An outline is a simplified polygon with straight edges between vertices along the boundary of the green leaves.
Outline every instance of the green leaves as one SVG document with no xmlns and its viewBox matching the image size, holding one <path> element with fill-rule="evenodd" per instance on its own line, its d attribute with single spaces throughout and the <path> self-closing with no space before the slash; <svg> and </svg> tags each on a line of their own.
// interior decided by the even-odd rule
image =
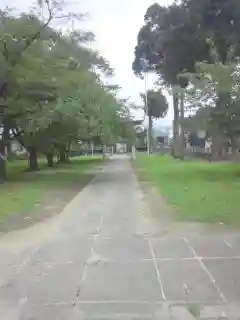
<svg viewBox="0 0 240 320">
<path fill-rule="evenodd" d="M 186 7 L 181 4 L 177 5 L 175 4 L 168 7 L 163 7 L 157 4 L 148 7 L 143 27 L 140 29 L 135 50 L 135 59 L 133 63 L 133 69 L 135 73 L 140 74 L 147 67 L 148 70 L 153 70 L 163 79 L 166 84 L 171 85 L 179 84 L 179 80 L 178 75 L 184 71 L 193 72 L 195 69 L 195 62 L 198 61 L 208 60 L 209 54 L 209 46 L 203 34 L 199 32 L 197 24 L 192 20 Z"/>
<path fill-rule="evenodd" d="M 184 125 L 189 127 L 202 128 L 206 129 L 210 132 L 217 128 L 219 132 L 228 137 L 232 137 L 239 134 L 240 130 L 240 122 L 239 124 L 240 113 L 239 92 L 240 94 L 239 75 L 240 77 L 238 64 L 230 61 L 229 64 L 223 65 L 220 61 L 217 61 L 213 64 L 201 63 L 196 64 L 198 73 L 185 75 L 189 78 L 191 85 L 191 90 L 187 90 L 187 104 L 192 105 L 199 108 L 195 116 L 190 119 L 185 121 Z"/>
<path fill-rule="evenodd" d="M 149 116 L 155 118 L 165 117 L 168 110 L 168 104 L 166 98 L 162 93 L 161 91 L 157 91 L 149 90 L 147 93 L 147 97 L 143 94 L 141 94 L 142 99 L 144 100 L 145 104 L 147 104 L 147 108 L 145 108 L 145 113 Z"/>
<path fill-rule="evenodd" d="M 99 73 L 112 76 L 113 71 L 106 60 L 96 52 L 85 47 L 82 43 L 93 40 L 94 36 L 91 32 L 78 31 L 62 34 L 44 24 L 34 15 L 23 14 L 18 17 L 7 17 L 4 22 L 0 20 L 0 37 L 4 40 L 0 46 L 0 79 L 7 82 L 7 89 L 4 93 L 6 97 L 7 109 L 6 115 L 11 123 L 10 128 L 15 134 L 16 139 L 26 147 L 31 146 L 36 147 L 38 151 L 43 152 L 53 149 L 55 145 L 68 145 L 74 141 L 89 141 L 97 140 L 102 144 L 113 143 L 125 129 L 121 117 L 126 114 L 126 106 L 115 99 L 115 93 L 118 87 L 104 86 L 101 82 Z M 47 5 L 48 1 L 39 1 L 40 6 Z"/>
</svg>

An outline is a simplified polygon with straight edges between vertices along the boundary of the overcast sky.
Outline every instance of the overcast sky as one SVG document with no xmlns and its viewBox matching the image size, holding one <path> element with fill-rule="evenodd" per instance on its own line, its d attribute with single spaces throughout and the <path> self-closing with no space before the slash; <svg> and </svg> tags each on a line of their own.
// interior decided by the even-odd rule
<svg viewBox="0 0 240 320">
<path fill-rule="evenodd" d="M 82 4 L 86 8 L 90 15 L 88 25 L 90 29 L 91 27 L 96 35 L 97 41 L 96 45 L 104 56 L 110 61 L 111 65 L 115 70 L 116 76 L 114 80 L 115 82 L 120 84 L 123 89 L 121 91 L 121 95 L 126 97 L 130 96 L 132 101 L 138 104 L 142 102 L 138 93 L 144 91 L 144 82 L 135 76 L 132 71 L 132 64 L 134 57 L 134 48 L 136 44 L 138 31 L 143 24 L 144 15 L 148 7 L 157 1 L 151 0 L 89 0 L 85 2 L 82 0 Z M 171 105 L 168 115 L 164 120 L 158 121 L 158 125 L 164 124 L 171 125 L 173 116 L 171 100 L 169 96 L 168 98 Z M 155 79 L 156 79 L 154 75 L 148 75 L 148 86 L 151 88 Z M 158 3 L 162 5 L 168 5 L 174 1 L 172 0 L 158 0 Z M 136 117 L 142 117 L 142 113 L 138 113 Z"/>
<path fill-rule="evenodd" d="M 120 94 L 123 97 L 130 97 L 132 102 L 139 104 L 141 100 L 138 93 L 144 91 L 144 82 L 133 75 L 132 68 L 132 63 L 134 56 L 134 49 L 138 32 L 143 23 L 144 15 L 148 7 L 156 1 L 152 0 L 65 0 L 70 4 L 71 10 L 82 11 L 88 12 L 89 16 L 88 21 L 82 24 L 83 28 L 89 29 L 95 33 L 96 37 L 96 41 L 94 47 L 99 49 L 102 55 L 110 61 L 110 65 L 115 69 L 115 78 L 111 80 L 122 87 Z M 15 6 L 19 9 L 21 8 L 25 9 L 27 5 L 31 4 L 32 0 L 0 0 L 0 7 L 3 7 L 11 2 L 11 7 Z M 170 124 L 171 126 L 173 114 L 171 106 L 167 117 L 159 123 Z M 148 75 L 148 86 L 151 88 L 155 78 L 154 75 Z M 174 0 L 158 0 L 157 2 L 162 5 L 169 5 Z M 142 117 L 141 112 L 136 115 Z M 168 98 L 171 104 L 171 99 Z"/>
</svg>

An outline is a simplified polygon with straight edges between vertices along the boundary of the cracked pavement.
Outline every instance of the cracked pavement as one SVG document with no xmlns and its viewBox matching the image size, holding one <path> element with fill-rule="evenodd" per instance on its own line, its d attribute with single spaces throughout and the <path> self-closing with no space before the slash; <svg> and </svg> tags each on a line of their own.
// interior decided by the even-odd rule
<svg viewBox="0 0 240 320">
<path fill-rule="evenodd" d="M 193 232 L 184 234 L 170 231 L 161 234 L 159 230 L 166 229 L 166 222 L 161 219 L 161 211 L 158 217 L 152 215 L 142 190 L 136 179 L 127 156 L 115 156 L 106 164 L 101 172 L 76 197 L 64 210 L 61 214 L 25 230 L 9 233 L 0 237 L 0 320 L 69 320 L 92 319 L 166 319 L 192 320 L 197 318 L 204 319 L 240 319 L 240 233 L 234 232 L 223 233 Z"/>
</svg>

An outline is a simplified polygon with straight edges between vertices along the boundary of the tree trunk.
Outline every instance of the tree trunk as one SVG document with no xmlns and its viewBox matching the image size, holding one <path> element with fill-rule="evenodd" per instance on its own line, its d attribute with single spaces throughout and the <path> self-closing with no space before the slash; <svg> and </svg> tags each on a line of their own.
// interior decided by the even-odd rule
<svg viewBox="0 0 240 320">
<path fill-rule="evenodd" d="M 6 180 L 7 176 L 6 167 L 6 152 L 7 144 L 9 140 L 9 131 L 7 123 L 5 119 L 2 124 L 3 128 L 2 137 L 0 137 L 0 183 L 2 183 Z"/>
<path fill-rule="evenodd" d="M 212 135 L 212 143 L 211 156 L 211 160 L 213 161 L 217 161 L 221 160 L 222 143 L 222 138 L 220 134 L 218 133 L 216 133 Z"/>
<path fill-rule="evenodd" d="M 29 159 L 29 171 L 34 171 L 38 170 L 38 165 L 37 152 L 36 148 L 32 146 L 33 147 L 28 147 Z"/>
<path fill-rule="evenodd" d="M 218 161 L 222 159 L 223 153 L 223 145 L 224 145 L 222 128 L 221 127 L 221 120 L 219 123 L 219 120 L 218 113 L 216 114 L 213 113 L 212 116 L 214 121 L 212 127 L 212 150 L 211 159 L 214 161 Z M 227 92 L 220 92 L 219 94 L 218 92 L 218 97 L 215 108 L 217 112 L 221 112 L 225 112 L 225 107 L 227 104 L 229 100 L 229 93 Z"/>
<path fill-rule="evenodd" d="M 66 163 L 67 161 L 67 156 L 66 149 L 65 145 L 63 145 L 59 147 L 59 162 L 62 163 Z"/>
<path fill-rule="evenodd" d="M 182 123 L 184 119 L 184 91 L 185 90 L 181 89 L 180 104 L 180 113 L 181 123 L 180 130 L 181 128 L 180 137 L 180 142 L 179 149 L 180 153 L 179 155 L 181 160 L 184 160 L 185 152 L 185 141 L 184 130 L 182 124 Z"/>
<path fill-rule="evenodd" d="M 47 161 L 47 165 L 48 167 L 52 167 L 54 164 L 53 157 L 54 157 L 52 152 L 47 152 L 46 155 Z"/>
<path fill-rule="evenodd" d="M 70 154 L 71 148 L 72 143 L 70 142 L 69 141 L 66 151 L 66 160 L 69 161 Z"/>
<path fill-rule="evenodd" d="M 173 143 L 172 152 L 172 156 L 176 158 L 179 158 L 179 149 L 180 151 L 179 144 L 179 101 L 177 93 L 173 92 L 173 104 L 174 112 L 173 129 Z"/>
<path fill-rule="evenodd" d="M 6 148 L 7 150 L 7 156 L 12 153 L 12 145 L 11 141 L 8 141 L 7 144 Z"/>
<path fill-rule="evenodd" d="M 240 160 L 239 157 L 239 137 L 237 137 L 233 136 L 231 139 L 231 151 L 233 160 L 238 162 Z"/>
<path fill-rule="evenodd" d="M 148 140 L 149 154 L 152 154 L 153 149 L 152 142 L 152 118 L 151 113 L 148 117 Z"/>
<path fill-rule="evenodd" d="M 6 158 L 5 149 L 5 141 L 1 139 L 0 140 L 0 183 L 3 183 L 6 179 L 6 163 L 5 156 Z"/>
<path fill-rule="evenodd" d="M 105 160 L 106 158 L 106 145 L 102 145 L 102 159 Z"/>
</svg>

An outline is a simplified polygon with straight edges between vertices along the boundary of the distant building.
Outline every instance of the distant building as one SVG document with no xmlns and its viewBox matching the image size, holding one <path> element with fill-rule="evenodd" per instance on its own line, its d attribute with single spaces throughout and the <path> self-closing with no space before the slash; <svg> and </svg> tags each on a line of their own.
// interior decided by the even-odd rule
<svg viewBox="0 0 240 320">
<path fill-rule="evenodd" d="M 127 153 L 128 149 L 127 143 L 125 142 L 117 142 L 116 145 L 116 153 Z"/>
<path fill-rule="evenodd" d="M 136 135 L 136 141 L 135 145 L 137 150 L 142 151 L 147 151 L 147 133 L 146 129 L 142 129 L 144 130 L 139 130 Z"/>
<path fill-rule="evenodd" d="M 153 134 L 153 138 L 156 145 L 157 146 L 161 145 L 165 145 L 165 146 L 169 145 L 170 136 L 170 132 L 171 128 L 167 127 L 159 129 L 155 128 L 154 127 Z"/>
</svg>

